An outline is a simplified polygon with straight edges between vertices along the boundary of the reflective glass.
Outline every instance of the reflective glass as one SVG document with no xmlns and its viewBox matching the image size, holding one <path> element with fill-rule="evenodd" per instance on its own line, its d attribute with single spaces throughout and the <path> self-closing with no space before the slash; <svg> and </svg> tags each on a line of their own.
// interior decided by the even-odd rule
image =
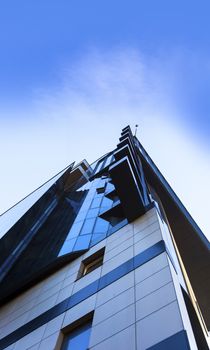
<svg viewBox="0 0 210 350">
<path fill-rule="evenodd" d="M 114 185 L 110 183 L 107 183 L 106 190 L 106 192 L 110 192 L 115 189 Z"/>
<path fill-rule="evenodd" d="M 102 199 L 104 195 L 104 192 L 100 193 L 96 192 L 94 198 L 98 198 Z"/>
<path fill-rule="evenodd" d="M 90 218 L 92 219 L 86 219 L 83 226 L 80 234 L 83 235 L 83 234 L 87 234 L 92 232 L 95 221 L 95 218 Z"/>
<path fill-rule="evenodd" d="M 71 252 L 72 252 L 76 239 L 75 237 L 74 239 L 68 240 L 64 242 L 64 244 L 61 249 L 59 253 L 59 256 L 61 256 L 65 254 L 67 254 Z"/>
<path fill-rule="evenodd" d="M 100 208 L 93 208 L 95 209 L 90 209 L 87 214 L 86 218 L 94 218 L 98 215 L 99 209 Z"/>
<path fill-rule="evenodd" d="M 101 207 L 111 207 L 113 203 L 113 201 L 106 197 L 104 197 L 102 202 Z"/>
<path fill-rule="evenodd" d="M 62 347 L 62 350 L 87 350 L 88 348 L 90 335 L 91 329 L 91 322 L 89 322 L 82 326 L 77 328 L 70 333 L 70 334 L 66 336 Z"/>
<path fill-rule="evenodd" d="M 102 168 L 104 160 L 104 158 L 99 164 L 97 168 L 97 172 L 99 172 Z"/>
<path fill-rule="evenodd" d="M 98 186 L 96 187 L 102 187 L 106 185 L 107 179 L 102 179 L 102 177 L 98 183 Z"/>
<path fill-rule="evenodd" d="M 79 222 L 85 219 L 87 212 L 87 210 L 83 211 L 80 211 L 76 218 L 75 223 Z"/>
<path fill-rule="evenodd" d="M 109 226 L 109 222 L 107 222 L 107 221 L 100 218 L 97 218 L 97 219 L 94 229 L 94 233 L 100 233 L 107 232 Z"/>
<path fill-rule="evenodd" d="M 90 234 L 88 235 L 79 236 L 77 239 L 77 241 L 75 245 L 73 250 L 75 251 L 79 250 L 86 249 L 90 246 L 89 245 L 91 238 L 92 235 Z"/>
<path fill-rule="evenodd" d="M 58 174 L 42 185 L 37 189 L 30 194 L 2 215 L 0 217 L 0 238 L 22 217 L 41 197 L 64 173 L 68 171 L 67 168 L 66 168 Z M 70 165 L 69 168 L 71 167 Z"/>
<path fill-rule="evenodd" d="M 93 234 L 92 237 L 91 242 L 91 246 L 94 245 L 99 242 L 105 238 L 106 238 L 106 235 L 108 234 L 104 233 L 96 233 L 98 234 Z"/>
<path fill-rule="evenodd" d="M 95 208 L 100 206 L 102 197 L 98 196 L 100 197 L 97 196 L 97 197 L 93 199 L 91 206 L 91 208 Z"/>
<path fill-rule="evenodd" d="M 69 235 L 68 233 L 67 239 L 71 238 L 76 237 L 78 236 L 80 231 L 83 224 L 83 221 L 79 221 L 81 222 L 74 223 L 70 230 Z"/>
<path fill-rule="evenodd" d="M 111 153 L 110 157 L 109 155 L 106 160 L 104 165 L 103 166 L 104 168 L 110 164 L 113 156 Z"/>
<path fill-rule="evenodd" d="M 89 197 L 86 198 L 81 208 L 82 212 L 83 211 L 89 208 L 92 200 L 92 195 L 91 198 Z"/>
</svg>

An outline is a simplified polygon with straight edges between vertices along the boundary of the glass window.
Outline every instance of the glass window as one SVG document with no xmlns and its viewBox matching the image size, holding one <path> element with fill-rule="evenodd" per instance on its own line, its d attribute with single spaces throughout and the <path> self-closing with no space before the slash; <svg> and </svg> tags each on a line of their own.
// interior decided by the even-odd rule
<svg viewBox="0 0 210 350">
<path fill-rule="evenodd" d="M 74 239 L 65 241 L 59 253 L 59 256 L 61 256 L 68 253 L 72 252 L 76 239 L 75 237 Z"/>
<path fill-rule="evenodd" d="M 68 239 L 71 238 L 76 237 L 78 236 L 80 231 L 83 224 L 83 221 L 79 221 L 81 222 L 74 223 L 67 237 Z"/>
<path fill-rule="evenodd" d="M 80 278 L 86 275 L 102 265 L 103 263 L 104 254 L 105 248 L 103 248 L 101 249 L 86 259 L 82 261 L 80 269 L 78 276 L 78 278 Z"/>
<path fill-rule="evenodd" d="M 107 234 L 108 233 L 95 233 L 97 234 L 93 234 L 92 237 L 91 242 L 91 246 L 92 246 L 99 242 L 105 238 L 106 238 Z"/>
<path fill-rule="evenodd" d="M 94 233 L 102 233 L 107 232 L 109 226 L 109 222 L 106 221 L 100 218 L 97 218 L 96 224 L 94 228 Z"/>
<path fill-rule="evenodd" d="M 92 235 L 82 235 L 84 236 L 79 236 L 77 239 L 77 241 L 74 248 L 74 251 L 86 249 L 88 249 L 90 241 Z"/>
<path fill-rule="evenodd" d="M 82 210 L 81 212 L 81 209 L 77 216 L 75 222 L 76 223 L 85 219 L 87 212 L 88 209 L 84 210 Z"/>
<path fill-rule="evenodd" d="M 101 203 L 101 199 L 103 199 L 101 197 L 97 197 L 93 199 L 92 203 L 91 208 L 94 208 L 99 207 Z"/>
<path fill-rule="evenodd" d="M 101 207 L 111 207 L 113 203 L 113 201 L 106 197 L 104 197 L 102 202 Z"/>
<path fill-rule="evenodd" d="M 112 154 L 109 156 L 108 156 L 103 166 L 104 168 L 110 164 L 113 156 Z"/>
<path fill-rule="evenodd" d="M 83 275 L 86 275 L 102 265 L 103 261 L 103 256 L 102 256 L 98 258 L 93 261 L 85 266 L 84 270 Z"/>
<path fill-rule="evenodd" d="M 97 170 L 98 173 L 102 168 L 104 161 L 104 159 L 102 159 L 98 165 Z"/>
<path fill-rule="evenodd" d="M 109 192 L 115 189 L 114 185 L 109 182 L 106 187 L 106 192 Z"/>
<path fill-rule="evenodd" d="M 85 324 L 79 327 L 78 327 L 70 333 L 66 335 L 63 343 L 62 350 L 87 350 L 88 348 L 90 336 L 92 322 L 89 322 Z"/>
<path fill-rule="evenodd" d="M 82 211 L 83 211 L 87 210 L 90 206 L 92 199 L 93 198 L 88 198 L 92 196 L 90 196 L 88 197 L 86 197 L 86 198 L 82 205 L 81 210 Z"/>
<path fill-rule="evenodd" d="M 93 218 L 97 217 L 99 209 L 100 208 L 93 208 L 95 209 L 90 209 L 87 214 L 86 218 Z"/>
<path fill-rule="evenodd" d="M 83 226 L 81 231 L 81 235 L 90 233 L 92 232 L 95 221 L 95 216 L 94 218 L 88 219 L 86 219 Z"/>
</svg>

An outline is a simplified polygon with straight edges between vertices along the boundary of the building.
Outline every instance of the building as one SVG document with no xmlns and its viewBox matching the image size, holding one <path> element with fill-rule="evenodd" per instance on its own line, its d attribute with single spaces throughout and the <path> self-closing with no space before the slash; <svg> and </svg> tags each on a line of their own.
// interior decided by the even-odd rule
<svg viewBox="0 0 210 350">
<path fill-rule="evenodd" d="M 0 267 L 0 349 L 31 350 L 67 350 L 108 350 L 122 349 L 137 350 L 163 350 L 208 349 L 208 330 L 210 326 L 210 274 L 209 243 L 201 231 L 168 184 L 129 127 L 123 128 L 117 148 L 90 165 L 85 160 L 76 166 L 72 164 L 4 214 L 1 218 Z"/>
</svg>

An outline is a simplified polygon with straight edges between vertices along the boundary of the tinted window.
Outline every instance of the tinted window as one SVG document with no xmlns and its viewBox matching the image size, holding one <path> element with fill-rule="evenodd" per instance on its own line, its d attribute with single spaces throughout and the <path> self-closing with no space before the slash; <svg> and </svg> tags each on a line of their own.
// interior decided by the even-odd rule
<svg viewBox="0 0 210 350">
<path fill-rule="evenodd" d="M 112 203 L 113 203 L 112 200 L 108 199 L 109 198 L 104 197 L 101 205 L 103 207 L 111 207 Z"/>
<path fill-rule="evenodd" d="M 93 218 L 97 216 L 98 214 L 99 209 L 97 208 L 93 208 L 95 209 L 90 209 L 87 214 L 87 217 L 85 218 Z"/>
<path fill-rule="evenodd" d="M 97 218 L 96 224 L 94 228 L 94 233 L 102 233 L 107 231 L 109 226 L 109 223 L 106 221 L 100 218 Z"/>
<path fill-rule="evenodd" d="M 99 242 L 105 238 L 106 238 L 107 233 L 96 233 L 98 234 L 93 234 L 92 237 L 91 242 L 91 246 Z"/>
<path fill-rule="evenodd" d="M 74 237 L 77 237 L 79 233 L 83 223 L 83 221 L 79 221 L 81 222 L 74 223 L 67 237 L 67 239 L 70 239 Z"/>
<path fill-rule="evenodd" d="M 95 222 L 95 218 L 91 218 L 93 219 L 86 219 L 84 223 L 83 227 L 81 231 L 81 235 L 91 233 Z"/>
<path fill-rule="evenodd" d="M 74 239 L 65 241 L 63 246 L 62 246 L 61 250 L 59 254 L 59 256 L 72 252 L 76 239 L 75 237 Z"/>
<path fill-rule="evenodd" d="M 87 249 L 89 246 L 90 240 L 92 235 L 91 234 L 89 235 L 79 236 L 77 239 L 77 241 L 74 248 L 74 251 L 85 249 Z"/>
<path fill-rule="evenodd" d="M 87 350 L 88 348 L 90 335 L 91 329 L 91 322 L 89 322 L 84 325 L 77 328 L 66 336 L 63 343 L 62 350 Z"/>
<path fill-rule="evenodd" d="M 102 197 L 101 199 L 101 197 L 98 197 L 94 198 L 94 199 L 92 203 L 91 208 L 95 208 L 100 206 L 101 202 Z"/>
</svg>

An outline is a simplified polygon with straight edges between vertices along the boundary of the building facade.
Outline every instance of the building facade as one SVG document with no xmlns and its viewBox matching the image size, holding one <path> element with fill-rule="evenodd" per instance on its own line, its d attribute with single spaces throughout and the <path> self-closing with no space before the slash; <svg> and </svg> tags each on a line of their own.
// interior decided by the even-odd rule
<svg viewBox="0 0 210 350">
<path fill-rule="evenodd" d="M 126 349 L 133 350 L 197 350 L 208 349 L 210 322 L 210 266 L 209 243 L 142 146 L 128 125 L 122 131 L 117 147 L 89 166 L 86 160 L 76 165 L 72 164 L 4 214 L 0 220 L 1 229 L 0 254 L 0 349 L 15 350 L 88 350 Z"/>
</svg>

